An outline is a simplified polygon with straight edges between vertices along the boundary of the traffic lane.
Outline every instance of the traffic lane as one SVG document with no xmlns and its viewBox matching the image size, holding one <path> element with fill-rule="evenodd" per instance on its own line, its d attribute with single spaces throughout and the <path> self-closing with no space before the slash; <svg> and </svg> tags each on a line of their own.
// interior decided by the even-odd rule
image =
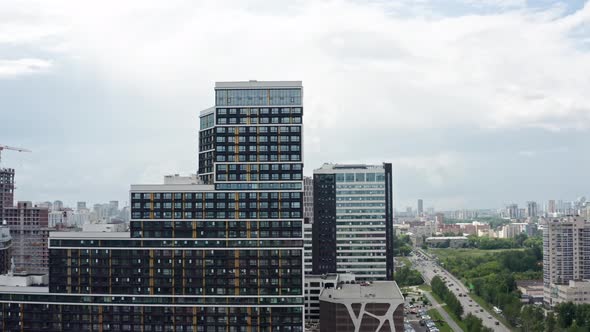
<svg viewBox="0 0 590 332">
<path fill-rule="evenodd" d="M 474 302 L 469 302 L 470 296 L 469 298 L 467 287 L 462 284 L 460 281 L 447 271 L 438 266 L 431 261 L 424 262 L 424 260 L 420 261 L 416 260 L 416 265 L 425 278 L 430 282 L 435 275 L 446 276 L 449 281 L 451 281 L 452 286 L 448 287 L 454 295 L 458 298 L 463 306 L 465 314 L 469 314 L 470 313 L 479 318 L 482 319 L 484 326 L 491 328 L 495 331 L 507 332 L 511 331 L 501 323 L 499 325 L 495 325 L 497 319 L 491 315 L 488 311 L 484 309 L 484 312 L 479 311 L 484 308 L 482 308 Z M 459 296 L 460 292 L 467 295 L 465 297 Z M 434 272 L 435 269 L 440 271 Z M 487 318 L 491 316 L 491 319 Z"/>
</svg>

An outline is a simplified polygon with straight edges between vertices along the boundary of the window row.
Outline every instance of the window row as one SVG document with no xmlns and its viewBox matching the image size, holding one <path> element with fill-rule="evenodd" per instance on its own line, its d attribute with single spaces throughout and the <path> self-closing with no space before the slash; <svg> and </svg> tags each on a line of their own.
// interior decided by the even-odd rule
<svg viewBox="0 0 590 332">
<path fill-rule="evenodd" d="M 301 126 L 260 126 L 242 127 L 244 126 L 237 127 L 226 126 L 222 127 L 217 127 L 215 130 L 217 134 L 233 134 L 231 135 L 248 133 L 253 134 L 280 133 L 297 133 L 301 132 Z"/>
<path fill-rule="evenodd" d="M 284 199 L 299 199 L 302 197 L 300 192 L 267 192 L 261 193 L 253 192 L 247 193 L 243 192 L 239 193 L 211 192 L 201 192 L 169 193 L 138 193 L 136 192 L 132 194 L 132 200 L 172 200 L 170 199 L 179 200 L 224 200 L 228 199 L 243 200 L 264 200 L 269 199 L 273 200 Z"/>
<path fill-rule="evenodd" d="M 248 155 L 241 154 L 236 157 L 235 153 L 227 156 L 223 155 L 217 155 L 215 160 L 218 162 L 263 162 L 292 161 L 301 161 L 301 154 L 280 154 L 282 155 L 274 154 L 252 154 Z"/>
<path fill-rule="evenodd" d="M 229 118 L 217 118 L 217 125 L 236 124 L 250 125 L 253 124 L 302 124 L 302 118 L 297 116 L 295 117 L 283 117 L 261 118 L 252 117 L 234 118 L 235 117 Z"/>
<path fill-rule="evenodd" d="M 284 107 L 282 108 L 228 108 L 218 108 L 216 112 L 218 116 L 223 116 L 227 115 L 234 116 L 239 115 L 239 116 L 278 115 L 288 115 L 293 114 L 298 115 L 302 114 L 302 108 L 298 107 Z"/>
</svg>

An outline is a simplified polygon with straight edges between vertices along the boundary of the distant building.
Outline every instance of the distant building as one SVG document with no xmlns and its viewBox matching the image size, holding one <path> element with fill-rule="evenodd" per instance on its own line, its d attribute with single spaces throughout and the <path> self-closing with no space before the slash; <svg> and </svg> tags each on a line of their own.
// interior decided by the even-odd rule
<svg viewBox="0 0 590 332">
<path fill-rule="evenodd" d="M 62 201 L 61 200 L 57 200 L 53 202 L 52 209 L 54 211 L 61 211 L 64 207 L 64 205 Z"/>
<path fill-rule="evenodd" d="M 313 323 L 319 323 L 320 317 L 320 295 L 324 288 L 334 288 L 340 283 L 355 283 L 355 278 L 354 274 L 326 274 L 322 275 L 305 275 L 305 314 L 306 324 Z"/>
<path fill-rule="evenodd" d="M 441 247 L 458 248 L 462 247 L 468 243 L 468 238 L 464 236 L 445 236 L 443 237 L 430 237 L 426 239 L 426 244 L 430 247 Z"/>
<path fill-rule="evenodd" d="M 320 332 L 383 332 L 404 331 L 404 298 L 395 281 L 376 281 L 371 283 L 351 284 L 339 284 L 334 288 L 325 288 L 320 295 Z"/>
<path fill-rule="evenodd" d="M 510 219 L 516 219 L 520 218 L 520 212 L 518 206 L 519 205 L 512 203 L 514 204 L 509 204 L 506 208 L 506 217 L 508 217 Z"/>
<path fill-rule="evenodd" d="M 86 202 L 82 201 L 78 201 L 80 202 L 77 202 L 77 211 L 85 210 L 87 209 Z"/>
<path fill-rule="evenodd" d="M 423 239 L 429 237 L 433 236 L 436 232 L 435 224 L 431 221 L 422 221 L 418 223 L 414 222 L 414 223 L 410 222 L 408 231 L 410 235 L 410 238 L 414 246 L 419 246 L 423 244 Z"/>
<path fill-rule="evenodd" d="M 423 201 L 422 199 L 418 199 L 417 204 L 417 216 L 423 216 L 424 213 L 423 208 Z"/>
<path fill-rule="evenodd" d="M 543 263 L 544 301 L 546 305 L 553 306 L 578 293 L 578 289 L 590 290 L 586 284 L 577 281 L 590 280 L 590 230 L 590 224 L 585 219 L 578 217 L 565 217 L 567 218 L 555 219 L 551 218 L 541 221 L 543 225 Z M 590 294 L 582 299 L 582 303 L 590 303 Z M 568 287 L 578 288 L 571 291 L 567 291 Z M 570 281 L 576 281 L 573 285 Z"/>
<path fill-rule="evenodd" d="M 442 213 L 437 213 L 435 216 L 435 226 L 437 230 L 441 227 L 440 226 L 444 224 L 444 214 Z"/>
<path fill-rule="evenodd" d="M 4 218 L 7 222 L 12 237 L 13 249 L 13 255 L 17 271 L 26 271 L 30 273 L 48 273 L 48 244 L 47 240 L 48 236 L 48 209 L 33 206 L 31 202 L 25 201 L 21 201 L 14 207 L 4 209 Z"/>
<path fill-rule="evenodd" d="M 527 217 L 532 218 L 536 218 L 538 215 L 538 208 L 537 203 L 533 201 L 529 201 L 528 203 L 527 201 L 527 208 L 526 213 Z"/>
<path fill-rule="evenodd" d="M 556 207 L 556 201 L 554 200 L 550 200 L 548 201 L 547 212 L 549 214 L 555 214 L 557 212 Z"/>
<path fill-rule="evenodd" d="M 391 164 L 385 163 L 381 165 L 357 165 L 325 164 L 314 172 L 314 213 L 312 255 L 313 274 L 352 272 L 358 280 L 393 280 L 393 211 L 392 188 L 392 171 Z"/>
<path fill-rule="evenodd" d="M 530 223 L 511 223 L 503 226 L 498 232 L 498 238 L 514 238 L 519 234 L 524 233 L 528 235 L 533 235 L 535 225 Z"/>
</svg>

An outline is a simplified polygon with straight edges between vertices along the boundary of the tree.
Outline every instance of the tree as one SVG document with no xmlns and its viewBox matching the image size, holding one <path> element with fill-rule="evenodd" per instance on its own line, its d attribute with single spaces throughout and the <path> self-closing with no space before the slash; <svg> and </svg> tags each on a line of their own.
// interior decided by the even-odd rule
<svg viewBox="0 0 590 332">
<path fill-rule="evenodd" d="M 521 330 L 525 332 L 542 332 L 546 329 L 544 327 L 544 323 L 545 317 L 543 311 L 540 307 L 529 305 L 525 305 L 522 309 L 520 316 L 521 316 Z"/>
<path fill-rule="evenodd" d="M 567 303 L 562 303 L 558 305 L 557 309 L 558 315 L 558 320 L 559 326 L 563 328 L 567 328 L 571 326 L 573 321 L 575 318 L 576 311 L 576 307 L 573 303 L 569 302 L 565 302 Z"/>
<path fill-rule="evenodd" d="M 545 332 L 554 332 L 557 323 L 553 312 L 549 312 L 547 315 L 545 322 Z"/>
</svg>

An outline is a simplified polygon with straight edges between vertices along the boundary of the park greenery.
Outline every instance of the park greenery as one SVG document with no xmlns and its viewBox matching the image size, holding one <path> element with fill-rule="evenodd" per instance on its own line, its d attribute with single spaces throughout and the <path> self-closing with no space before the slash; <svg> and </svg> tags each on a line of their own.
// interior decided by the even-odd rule
<svg viewBox="0 0 590 332">
<path fill-rule="evenodd" d="M 412 243 L 410 238 L 409 235 L 399 235 L 394 234 L 394 255 L 397 256 L 408 256 L 413 249 L 412 248 Z"/>
<path fill-rule="evenodd" d="M 412 269 L 408 266 L 404 266 L 400 268 L 395 272 L 394 281 L 395 279 L 399 287 L 403 287 L 420 285 L 424 283 L 423 279 L 420 273 L 416 270 Z"/>
<path fill-rule="evenodd" d="M 434 294 L 435 294 L 447 304 L 451 311 L 456 317 L 460 317 L 463 313 L 463 308 L 460 302 L 455 295 L 451 292 L 443 281 L 439 276 L 435 276 L 431 281 L 431 287 Z"/>
</svg>

